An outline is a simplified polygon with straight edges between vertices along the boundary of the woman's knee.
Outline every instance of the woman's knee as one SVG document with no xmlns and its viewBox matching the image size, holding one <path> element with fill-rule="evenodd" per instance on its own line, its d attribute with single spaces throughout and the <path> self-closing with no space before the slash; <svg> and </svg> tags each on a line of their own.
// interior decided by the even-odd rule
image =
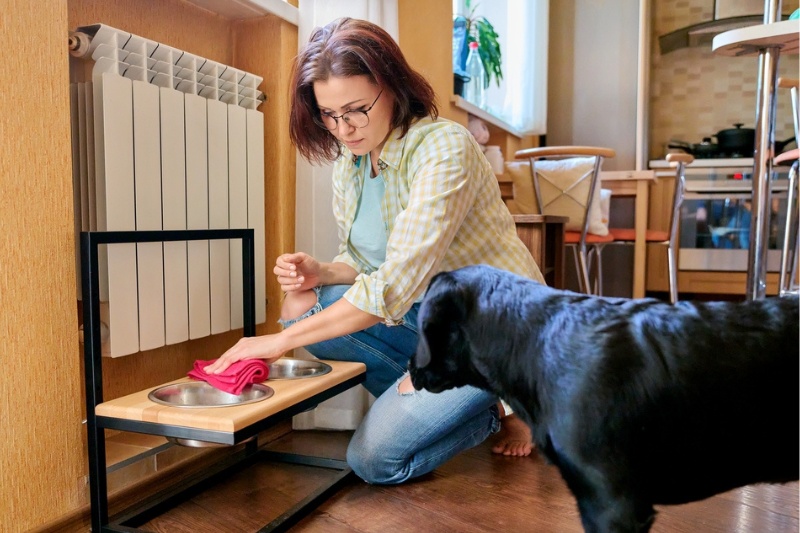
<svg viewBox="0 0 800 533">
<path fill-rule="evenodd" d="M 317 295 L 314 290 L 308 290 L 306 291 L 295 291 L 286 293 L 281 308 L 281 320 L 292 320 L 301 316 L 312 308 L 317 302 Z"/>
<path fill-rule="evenodd" d="M 393 460 L 388 457 L 383 446 L 359 439 L 354 438 L 348 447 L 346 455 L 346 461 L 358 477 L 371 484 L 399 484 L 409 479 L 408 461 Z"/>
</svg>

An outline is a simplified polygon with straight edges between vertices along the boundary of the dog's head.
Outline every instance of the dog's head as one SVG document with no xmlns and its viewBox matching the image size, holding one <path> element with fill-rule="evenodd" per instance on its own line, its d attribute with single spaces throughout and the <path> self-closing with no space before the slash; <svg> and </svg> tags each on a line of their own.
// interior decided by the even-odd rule
<svg viewBox="0 0 800 533">
<path fill-rule="evenodd" d="M 467 333 L 475 300 L 474 287 L 472 283 L 464 283 L 464 270 L 452 272 L 442 272 L 433 277 L 421 304 L 418 316 L 418 325 L 420 336 L 415 356 L 409 361 L 409 370 L 413 385 L 417 390 L 426 389 L 432 392 L 437 392 L 466 385 L 485 386 L 485 381 L 475 368 L 472 360 L 471 345 Z"/>
</svg>

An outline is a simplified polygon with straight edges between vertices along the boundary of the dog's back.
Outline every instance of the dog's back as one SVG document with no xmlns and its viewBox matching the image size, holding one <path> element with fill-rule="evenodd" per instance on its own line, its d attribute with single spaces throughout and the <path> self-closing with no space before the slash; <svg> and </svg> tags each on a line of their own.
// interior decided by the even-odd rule
<svg viewBox="0 0 800 533">
<path fill-rule="evenodd" d="M 607 357 L 595 370 L 598 380 L 610 376 L 616 390 L 618 414 L 611 412 L 603 423 L 629 430 L 626 453 L 643 489 L 658 503 L 678 503 L 691 501 L 754 482 L 782 482 L 797 479 L 799 470 L 798 401 L 798 298 L 773 298 L 750 302 L 681 303 L 675 307 L 647 300 L 614 307 L 619 313 L 617 322 L 609 316 L 604 337 Z"/>
<path fill-rule="evenodd" d="M 562 448 L 569 447 L 595 469 L 604 460 L 620 466 L 617 473 L 656 503 L 684 503 L 754 482 L 783 482 L 797 479 L 800 472 L 799 393 L 800 363 L 798 297 L 771 298 L 745 302 L 682 302 L 674 306 L 654 299 L 637 300 L 593 297 L 548 288 L 524 280 L 531 298 L 516 296 L 505 304 L 529 306 L 534 327 L 526 333 L 531 341 L 517 366 L 536 371 L 540 396 L 536 401 L 539 412 L 533 415 L 534 432 L 541 434 L 540 421 Z M 498 321 L 497 338 L 514 338 L 518 328 L 508 321 Z M 561 426 L 557 419 L 580 419 L 582 424 Z M 518 277 L 507 294 L 520 293 Z"/>
<path fill-rule="evenodd" d="M 751 302 L 683 302 L 675 306 L 652 299 L 637 300 L 595 297 L 552 289 L 512 274 L 477 265 L 434 277 L 420 311 L 421 343 L 410 367 L 415 386 L 435 391 L 468 384 L 486 388 L 505 398 L 530 425 L 538 447 L 559 469 L 578 500 L 585 526 L 602 530 L 646 531 L 653 515 L 652 505 L 688 502 L 751 483 L 798 480 L 800 444 L 798 298 L 772 298 Z"/>
</svg>

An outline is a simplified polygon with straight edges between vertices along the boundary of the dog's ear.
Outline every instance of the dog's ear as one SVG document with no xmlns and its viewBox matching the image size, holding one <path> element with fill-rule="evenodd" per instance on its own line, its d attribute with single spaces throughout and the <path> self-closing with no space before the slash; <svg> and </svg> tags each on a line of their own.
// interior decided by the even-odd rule
<svg viewBox="0 0 800 533">
<path fill-rule="evenodd" d="M 418 315 L 418 328 L 420 332 L 420 337 L 415 362 L 416 368 L 424 368 L 430 364 L 432 355 L 439 353 L 446 354 L 452 347 L 461 343 L 462 332 L 460 326 L 466 318 L 468 310 L 467 301 L 454 275 L 448 272 L 443 272 L 434 276 L 427 290 Z"/>
</svg>

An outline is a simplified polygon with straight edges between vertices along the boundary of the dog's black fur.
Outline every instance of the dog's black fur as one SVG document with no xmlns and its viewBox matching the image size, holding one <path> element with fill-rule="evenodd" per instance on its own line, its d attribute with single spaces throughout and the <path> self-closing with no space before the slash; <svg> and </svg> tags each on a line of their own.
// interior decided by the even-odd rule
<svg viewBox="0 0 800 533">
<path fill-rule="evenodd" d="M 674 306 L 654 299 L 635 300 L 589 296 L 553 289 L 521 277 L 483 265 L 437 274 L 429 286 L 419 312 L 420 343 L 409 367 L 414 387 L 435 392 L 468 384 L 492 391 L 508 402 L 532 429 L 534 442 L 547 459 L 556 465 L 577 500 L 584 528 L 589 532 L 648 532 L 655 516 L 654 504 L 677 504 L 701 499 L 736 487 L 759 482 L 785 482 L 798 479 L 800 443 L 798 297 L 771 298 L 748 302 L 682 302 Z"/>
</svg>

